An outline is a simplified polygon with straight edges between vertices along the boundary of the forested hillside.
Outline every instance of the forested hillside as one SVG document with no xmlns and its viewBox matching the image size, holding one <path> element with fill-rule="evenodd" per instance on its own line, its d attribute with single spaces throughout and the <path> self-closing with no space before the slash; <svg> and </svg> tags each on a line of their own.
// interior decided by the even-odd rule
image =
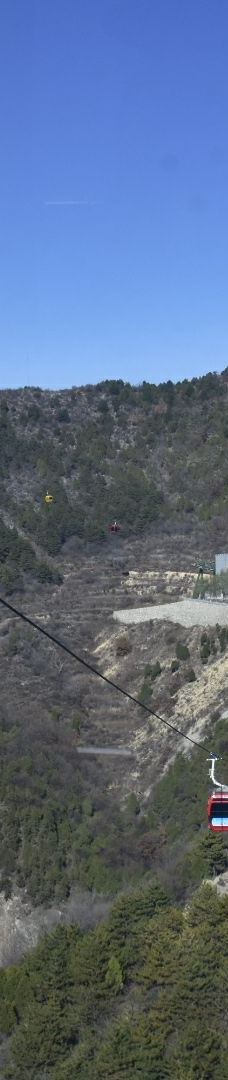
<svg viewBox="0 0 228 1080">
<path fill-rule="evenodd" d="M 157 520 L 175 531 L 183 519 L 192 532 L 206 523 L 217 529 L 223 539 L 228 520 L 227 439 L 228 369 L 221 375 L 212 374 L 174 385 L 170 382 L 157 386 L 144 383 L 137 389 L 120 381 L 101 383 L 97 386 L 54 393 L 34 388 L 0 393 L 1 509 L 5 516 L 5 527 L 9 521 L 26 533 L 27 541 L 40 545 L 43 561 L 47 555 L 57 555 L 65 541 L 71 536 L 81 539 L 101 539 L 107 537 L 107 526 L 112 516 L 121 520 L 122 536 L 139 535 Z M 16 581 L 15 570 L 17 564 L 24 575 L 22 554 L 8 536 L 9 551 L 7 551 L 6 534 L 1 556 L 1 577 L 8 587 Z M 28 547 L 26 553 L 30 574 L 38 573 L 40 581 L 45 579 L 45 569 L 36 566 Z M 54 504 L 48 508 L 43 499 L 46 488 L 54 494 Z"/>
<path fill-rule="evenodd" d="M 120 897 L 113 907 L 108 921 L 91 933 L 82 934 L 77 927 L 60 928 L 47 938 L 19 968 L 11 968 L 1 976 L 0 1023 L 4 1038 L 0 1050 L 4 1076 L 13 1080 L 50 1077 L 54 1080 L 118 1080 L 123 1076 L 135 1080 L 211 1080 L 227 1080 L 227 1000 L 228 898 L 220 899 L 210 886 L 198 891 L 186 913 L 172 905 L 168 896 L 155 880 L 151 886 Z"/>
<path fill-rule="evenodd" d="M 14 964 L 13 944 L 9 941 L 9 967 L 1 974 L 1 1016 L 0 1075 L 3 1080 L 98 1080 L 106 1077 L 153 1080 L 227 1080 L 226 1012 L 225 1007 L 227 902 L 208 889 L 195 893 L 204 880 L 228 870 L 227 840 L 207 832 L 206 811 L 208 784 L 206 756 L 213 750 L 221 756 L 220 774 L 227 783 L 228 767 L 226 674 L 228 637 L 226 626 L 184 628 L 167 621 L 122 629 L 113 621 L 113 609 L 193 595 L 197 560 L 228 548 L 228 369 L 222 374 L 174 384 L 131 386 L 120 381 L 55 393 L 32 388 L 0 393 L 0 593 L 152 709 L 205 743 L 205 754 L 191 748 L 156 720 L 103 684 L 3 607 L 0 611 L 0 667 L 1 689 L 0 726 L 0 896 L 9 914 L 12 895 L 28 898 L 33 907 L 65 904 L 75 888 L 84 889 L 85 905 L 94 894 L 110 905 L 110 916 L 92 931 L 89 913 L 86 932 L 77 925 L 57 927 L 26 959 Z M 128 748 L 133 758 L 85 757 L 77 751 L 91 745 L 103 748 Z M 107 527 L 114 518 L 121 524 L 120 535 L 111 537 Z M 43 500 L 47 489 L 54 497 L 50 506 Z"/>
</svg>

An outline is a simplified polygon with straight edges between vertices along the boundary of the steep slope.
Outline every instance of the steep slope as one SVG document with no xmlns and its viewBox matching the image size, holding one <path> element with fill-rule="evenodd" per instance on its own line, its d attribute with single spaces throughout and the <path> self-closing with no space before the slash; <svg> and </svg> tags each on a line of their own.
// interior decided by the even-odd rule
<svg viewBox="0 0 228 1080">
<path fill-rule="evenodd" d="M 195 735 L 223 716 L 226 704 L 226 641 L 218 627 L 207 631 L 206 656 L 202 652 L 202 627 L 186 628 L 164 621 L 122 629 L 113 620 L 113 610 L 145 603 L 164 602 L 191 595 L 197 561 L 202 553 L 208 558 L 225 545 L 227 514 L 226 412 L 228 373 L 188 383 L 136 389 L 117 383 L 54 394 L 33 389 L 1 394 L 2 455 L 1 526 L 1 586 L 4 594 L 105 673 L 165 717 Z M 74 886 L 109 895 L 148 874 L 156 861 L 168 825 L 160 813 L 159 830 L 153 817 L 155 785 L 183 745 L 171 732 L 95 678 L 1 608 L 0 615 L 1 737 L 1 813 L 0 846 L 2 887 L 8 897 L 12 888 L 26 890 L 33 903 L 43 905 L 63 903 Z M 89 746 L 130 748 L 133 757 L 87 757 L 77 751 Z M 205 820 L 206 770 L 203 762 L 198 775 L 199 826 Z M 107 523 L 120 515 L 122 533 L 116 538 L 107 535 Z M 54 493 L 54 503 L 49 508 L 42 499 L 46 488 Z M 191 869 L 179 888 L 183 896 L 191 881 Z M 199 880 L 207 868 L 200 858 Z"/>
<path fill-rule="evenodd" d="M 227 501 L 227 424 L 228 370 L 221 375 L 209 375 L 191 382 L 162 384 L 158 387 L 143 383 L 139 389 L 118 381 L 56 394 L 35 389 L 2 392 L 0 400 L 1 502 L 14 523 L 19 525 L 51 555 L 55 555 L 69 535 L 86 539 L 107 537 L 107 523 L 113 515 L 121 519 L 122 535 L 138 535 L 153 522 L 160 521 L 174 535 L 180 521 L 185 524 L 197 548 L 207 522 L 209 526 L 206 548 L 210 552 L 217 528 L 221 544 L 225 538 L 228 518 Z M 54 505 L 48 508 L 41 502 L 46 486 L 56 496 Z"/>
</svg>

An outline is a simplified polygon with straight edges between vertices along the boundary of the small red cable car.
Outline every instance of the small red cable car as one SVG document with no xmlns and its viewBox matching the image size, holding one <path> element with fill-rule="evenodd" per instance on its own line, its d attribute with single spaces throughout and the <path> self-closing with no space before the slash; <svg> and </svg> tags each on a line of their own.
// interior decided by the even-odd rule
<svg viewBox="0 0 228 1080">
<path fill-rule="evenodd" d="M 211 757 L 211 768 L 209 774 L 211 778 L 216 786 L 217 790 L 213 791 L 208 800 L 208 826 L 211 831 L 220 832 L 228 831 L 228 789 L 225 785 L 221 784 L 215 779 L 214 772 L 216 757 Z"/>
<path fill-rule="evenodd" d="M 222 831 L 228 831 L 228 793 L 221 792 L 221 794 L 214 792 L 208 800 L 208 826 L 210 830 L 215 832 Z"/>
<path fill-rule="evenodd" d="M 120 526 L 115 520 L 114 523 L 110 524 L 109 527 L 109 531 L 112 533 L 118 533 L 120 530 Z"/>
</svg>

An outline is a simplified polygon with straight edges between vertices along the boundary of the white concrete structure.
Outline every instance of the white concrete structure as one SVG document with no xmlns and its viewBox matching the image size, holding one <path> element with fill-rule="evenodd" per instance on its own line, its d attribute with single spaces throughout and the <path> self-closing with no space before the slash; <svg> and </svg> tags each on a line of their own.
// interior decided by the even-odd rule
<svg viewBox="0 0 228 1080">
<path fill-rule="evenodd" d="M 220 554 L 216 554 L 215 557 L 215 565 L 216 575 L 218 575 L 222 572 L 228 572 L 228 553 L 222 553 Z"/>
<path fill-rule="evenodd" d="M 228 601 L 222 603 L 214 599 L 209 602 L 199 599 L 186 599 L 184 600 L 171 602 L 168 604 L 153 605 L 148 606 L 116 610 L 113 612 L 113 616 L 116 621 L 124 625 L 132 625 L 138 623 L 144 623 L 156 620 L 174 622 L 186 627 L 199 626 L 205 627 L 210 626 L 215 626 L 217 622 L 222 626 L 228 626 Z"/>
</svg>

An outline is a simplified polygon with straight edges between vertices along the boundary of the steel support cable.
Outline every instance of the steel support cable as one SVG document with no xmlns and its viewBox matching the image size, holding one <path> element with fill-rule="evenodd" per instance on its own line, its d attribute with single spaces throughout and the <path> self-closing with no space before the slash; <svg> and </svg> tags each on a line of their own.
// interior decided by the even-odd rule
<svg viewBox="0 0 228 1080">
<path fill-rule="evenodd" d="M 22 620 L 51 641 L 55 645 L 60 648 L 85 668 L 108 685 L 124 696 L 134 704 L 138 706 L 142 709 L 149 715 L 154 717 L 176 734 L 201 750 L 205 753 L 208 753 L 208 750 L 204 744 L 194 739 L 182 731 L 175 725 L 166 719 L 162 717 L 148 706 L 122 687 L 106 676 L 86 660 L 80 656 L 67 645 L 37 623 L 22 611 L 16 608 L 11 604 L 0 596 L 0 603 L 14 615 Z"/>
</svg>

